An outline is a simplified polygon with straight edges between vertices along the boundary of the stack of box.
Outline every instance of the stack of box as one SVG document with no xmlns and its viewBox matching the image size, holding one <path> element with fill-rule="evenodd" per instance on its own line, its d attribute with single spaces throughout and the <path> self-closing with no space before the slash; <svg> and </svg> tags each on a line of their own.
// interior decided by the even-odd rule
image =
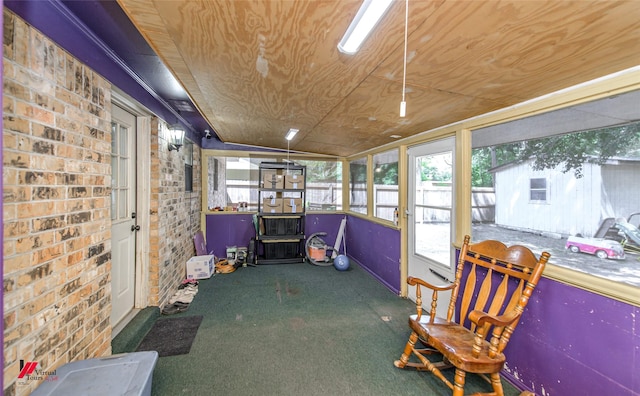
<svg viewBox="0 0 640 396">
<path fill-rule="evenodd" d="M 215 255 L 202 255 L 200 256 L 195 256 L 189 259 L 186 264 L 186 279 L 206 279 L 210 278 L 213 274 L 215 269 Z"/>
</svg>

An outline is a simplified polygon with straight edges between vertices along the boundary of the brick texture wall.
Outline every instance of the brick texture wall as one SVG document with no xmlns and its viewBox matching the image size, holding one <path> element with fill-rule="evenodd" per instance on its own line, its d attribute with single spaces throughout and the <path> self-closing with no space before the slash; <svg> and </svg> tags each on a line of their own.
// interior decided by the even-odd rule
<svg viewBox="0 0 640 396">
<path fill-rule="evenodd" d="M 49 370 L 69 361 L 109 354 L 111 349 L 110 304 L 110 132 L 110 84 L 5 9 L 4 14 L 3 158 L 4 262 L 3 286 L 4 298 L 4 395 L 29 394 L 39 381 L 18 380 L 20 360 L 37 361 L 41 370 Z"/>
<path fill-rule="evenodd" d="M 167 303 L 185 277 L 185 262 L 196 253 L 192 237 L 200 229 L 201 193 L 201 149 L 193 144 L 193 192 L 185 192 L 185 147 L 178 151 L 168 151 L 167 140 L 164 135 L 165 128 L 162 121 L 155 119 L 152 123 L 151 152 L 151 168 L 150 269 L 150 305 L 163 307 Z"/>
<path fill-rule="evenodd" d="M 51 371 L 68 362 L 111 354 L 111 222 L 110 217 L 111 84 L 9 11 L 4 10 L 3 162 L 4 258 L 4 395 L 28 395 L 41 381 L 18 379 L 21 360 L 39 362 L 38 370 Z M 148 306 L 161 306 L 166 304 L 184 278 L 184 262 L 194 254 L 193 234 L 200 229 L 200 149 L 194 145 L 193 192 L 184 192 L 184 150 L 168 152 L 162 120 L 154 118 L 151 123 L 151 180 L 145 181 L 151 186 L 150 221 Z"/>
</svg>

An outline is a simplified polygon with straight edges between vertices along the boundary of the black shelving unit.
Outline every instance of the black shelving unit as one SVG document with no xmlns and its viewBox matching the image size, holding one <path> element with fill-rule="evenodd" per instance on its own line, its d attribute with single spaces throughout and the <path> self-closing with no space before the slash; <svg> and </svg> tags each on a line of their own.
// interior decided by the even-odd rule
<svg viewBox="0 0 640 396">
<path fill-rule="evenodd" d="M 305 204 L 306 182 L 306 166 L 291 163 L 271 162 L 262 162 L 259 167 L 260 186 L 259 191 L 255 250 L 256 264 L 276 264 L 301 263 L 305 261 L 306 257 L 304 250 L 305 236 Z"/>
</svg>

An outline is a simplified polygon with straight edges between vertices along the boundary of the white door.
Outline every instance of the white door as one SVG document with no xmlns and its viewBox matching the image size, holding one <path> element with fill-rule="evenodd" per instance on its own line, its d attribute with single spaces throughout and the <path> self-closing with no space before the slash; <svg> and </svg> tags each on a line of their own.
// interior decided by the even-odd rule
<svg viewBox="0 0 640 396">
<path fill-rule="evenodd" d="M 455 159 L 454 154 L 455 138 L 448 138 L 409 148 L 408 153 L 408 178 L 408 276 L 418 277 L 436 285 L 442 285 L 453 281 L 455 269 L 455 257 L 452 242 L 454 238 L 452 225 L 454 221 L 453 199 L 455 191 L 454 170 Z M 450 294 L 441 292 L 438 296 L 438 314 L 445 317 Z M 430 307 L 431 293 L 426 293 L 423 288 L 423 306 Z M 415 302 L 415 287 L 409 287 L 408 295 Z"/>
<path fill-rule="evenodd" d="M 135 247 L 137 226 L 135 210 L 136 206 L 136 145 L 136 120 L 135 116 L 116 106 L 113 105 L 111 130 L 112 136 L 112 154 L 111 158 L 112 170 L 111 212 L 112 222 L 112 302 L 111 325 L 116 326 L 134 308 L 135 288 Z"/>
</svg>

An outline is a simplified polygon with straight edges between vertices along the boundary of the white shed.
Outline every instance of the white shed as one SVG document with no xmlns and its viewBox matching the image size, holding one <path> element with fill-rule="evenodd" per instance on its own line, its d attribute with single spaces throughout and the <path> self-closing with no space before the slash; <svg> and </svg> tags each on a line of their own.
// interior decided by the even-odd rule
<svg viewBox="0 0 640 396">
<path fill-rule="evenodd" d="M 603 219 L 611 217 L 626 217 L 632 213 L 640 211 L 640 159 L 610 159 L 605 165 L 585 163 L 582 170 L 583 177 L 577 179 L 572 171 L 563 174 L 558 168 L 538 171 L 531 169 L 532 161 L 509 164 L 493 168 L 496 195 L 495 202 L 495 224 L 503 226 L 537 232 L 557 233 L 565 236 L 579 234 L 586 236 L 593 236 Z"/>
</svg>

